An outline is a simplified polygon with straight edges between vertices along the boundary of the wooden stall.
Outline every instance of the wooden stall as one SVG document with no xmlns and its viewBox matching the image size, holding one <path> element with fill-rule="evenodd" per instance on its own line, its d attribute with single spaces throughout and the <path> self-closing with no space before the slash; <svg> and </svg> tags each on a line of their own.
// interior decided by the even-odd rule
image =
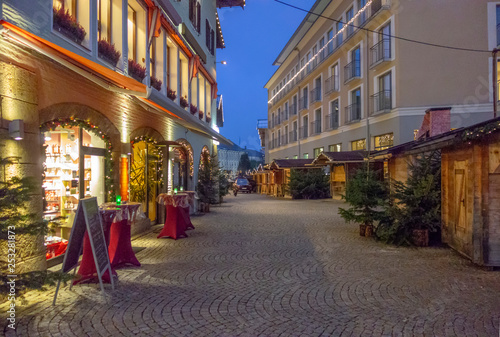
<svg viewBox="0 0 500 337">
<path fill-rule="evenodd" d="M 406 180 L 408 172 L 408 163 L 412 160 L 412 156 L 436 150 L 441 150 L 441 214 L 442 224 L 441 237 L 443 242 L 478 265 L 492 267 L 500 267 L 500 118 L 496 118 L 465 128 L 461 128 L 432 137 L 407 143 L 372 154 L 374 158 L 387 160 L 391 178 L 402 181 Z"/>
<path fill-rule="evenodd" d="M 291 194 L 288 186 L 290 177 L 290 173 L 292 169 L 306 170 L 310 169 L 314 169 L 316 167 L 310 166 L 314 159 L 276 159 L 270 163 L 269 168 L 269 174 L 270 178 L 269 189 L 268 194 L 273 196 L 280 197 L 284 197 L 291 198 Z"/>
<path fill-rule="evenodd" d="M 312 163 L 315 166 L 329 166 L 330 170 L 330 193 L 333 198 L 338 198 L 345 193 L 345 189 L 348 178 L 354 174 L 363 164 L 368 154 L 366 151 L 345 151 L 343 152 L 322 152 L 316 157 Z"/>
</svg>

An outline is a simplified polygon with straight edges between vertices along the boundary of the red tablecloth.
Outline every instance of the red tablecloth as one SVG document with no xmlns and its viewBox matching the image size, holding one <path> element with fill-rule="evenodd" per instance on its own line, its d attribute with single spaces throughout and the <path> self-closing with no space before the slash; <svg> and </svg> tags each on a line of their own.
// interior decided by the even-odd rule
<svg viewBox="0 0 500 337">
<path fill-rule="evenodd" d="M 103 227 L 105 237 L 108 248 L 109 257 L 113 274 L 116 275 L 115 269 L 127 264 L 131 264 L 137 266 L 141 265 L 132 249 L 131 242 L 131 222 L 137 217 L 143 215 L 140 208 L 141 203 L 131 203 L 120 205 L 111 203 L 100 205 L 100 211 Z M 97 282 L 98 278 L 92 251 L 89 238 L 86 232 L 84 238 L 82 262 L 78 271 L 79 278 L 73 284 L 85 281 L 88 282 Z M 103 276 L 103 282 L 110 283 L 109 274 L 107 270 Z"/>
<path fill-rule="evenodd" d="M 166 206 L 166 215 L 165 224 L 162 230 L 158 236 L 158 238 L 163 237 L 170 237 L 174 239 L 181 237 L 187 237 L 186 229 L 195 229 L 190 219 L 189 212 L 189 208 L 192 197 L 189 193 L 180 193 L 178 194 L 160 194 L 157 199 L 158 202 Z"/>
</svg>

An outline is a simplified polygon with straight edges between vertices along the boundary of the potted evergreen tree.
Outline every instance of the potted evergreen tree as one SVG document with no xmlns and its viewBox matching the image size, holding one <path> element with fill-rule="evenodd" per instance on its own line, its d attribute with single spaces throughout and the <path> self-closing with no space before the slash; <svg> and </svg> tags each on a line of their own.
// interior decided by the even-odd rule
<svg viewBox="0 0 500 337">
<path fill-rule="evenodd" d="M 354 222 L 359 224 L 360 236 L 372 236 L 374 223 L 383 219 L 385 215 L 385 211 L 383 207 L 386 205 L 388 198 L 388 190 L 387 185 L 380 177 L 380 173 L 369 169 L 366 167 L 357 170 L 354 176 L 347 180 L 345 195 L 341 197 L 351 206 L 347 209 L 339 208 L 339 214 L 348 222 Z"/>
</svg>

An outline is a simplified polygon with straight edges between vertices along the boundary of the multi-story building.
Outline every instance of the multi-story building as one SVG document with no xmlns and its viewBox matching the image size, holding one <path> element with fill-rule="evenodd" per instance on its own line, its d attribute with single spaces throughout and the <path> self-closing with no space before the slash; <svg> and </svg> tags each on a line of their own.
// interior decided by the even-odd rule
<svg viewBox="0 0 500 337">
<path fill-rule="evenodd" d="M 216 114 L 223 110 L 217 104 L 216 49 L 225 47 L 216 7 L 244 6 L 244 0 L 91 0 L 47 0 L 27 1 L 5 0 L 0 2 L 0 100 L 2 107 L 0 132 L 1 182 L 6 183 L 14 176 L 32 176 L 40 183 L 29 209 L 47 218 L 62 216 L 63 226 L 57 229 L 57 236 L 67 237 L 79 199 L 89 195 L 97 197 L 98 202 L 113 201 L 116 195 L 121 195 L 122 200 L 139 201 L 148 220 L 146 226 L 159 221 L 163 209 L 157 206 L 156 197 L 174 186 L 181 186 L 187 190 L 195 190 L 201 153 L 216 151 L 215 141 L 232 144 L 217 132 L 223 117 Z M 45 256 L 43 237 L 22 239 L 27 243 L 22 249 L 24 258 L 19 262 L 16 272 L 44 268 Z M 132 232 L 142 229 L 133 227 Z"/>
<path fill-rule="evenodd" d="M 246 153 L 248 155 L 250 162 L 254 162 L 257 166 L 264 163 L 264 154 L 259 151 L 251 149 L 243 148 L 235 144 L 231 146 L 223 145 L 222 144 L 218 146 L 218 158 L 219 164 L 222 169 L 228 173 L 231 178 L 234 178 L 238 176 L 239 172 L 238 168 L 242 154 Z"/>
<path fill-rule="evenodd" d="M 322 151 L 376 150 L 413 140 L 415 130 L 419 128 L 426 110 L 450 108 L 450 128 L 470 125 L 492 117 L 492 60 L 490 51 L 498 45 L 497 23 L 500 19 L 499 2 L 482 0 L 457 3 L 451 0 L 438 1 L 384 0 L 317 0 L 273 63 L 279 67 L 265 85 L 268 90 L 268 126 L 266 136 L 266 162 L 281 158 L 314 158 Z M 471 23 L 464 28 L 466 21 Z"/>
</svg>

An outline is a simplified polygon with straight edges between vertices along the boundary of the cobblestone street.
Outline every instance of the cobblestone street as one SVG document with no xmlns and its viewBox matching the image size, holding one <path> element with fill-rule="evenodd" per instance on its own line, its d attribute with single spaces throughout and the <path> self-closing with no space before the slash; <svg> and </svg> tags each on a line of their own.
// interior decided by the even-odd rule
<svg viewBox="0 0 500 337">
<path fill-rule="evenodd" d="M 133 241 L 133 247 L 147 247 L 136 255 L 143 267 L 118 269 L 119 281 L 114 292 L 106 285 L 107 298 L 102 296 L 98 284 L 67 286 L 60 289 L 57 306 L 51 307 L 55 288 L 42 293 L 32 292 L 27 295 L 28 305 L 17 306 L 17 334 L 3 325 L 5 336 L 302 336 L 499 336 L 500 298 L 500 271 L 487 271 L 474 266 L 466 259 L 446 248 L 396 248 L 359 236 L 357 225 L 344 223 L 337 213 L 340 201 L 302 201 L 282 200 L 260 195 L 239 194 L 236 198 L 228 195 L 221 207 L 212 207 L 209 214 L 191 217 L 196 230 L 188 232 L 189 238 L 176 240 L 156 238 L 159 228 Z M 2 305 L 3 318 L 7 307 Z"/>
</svg>

